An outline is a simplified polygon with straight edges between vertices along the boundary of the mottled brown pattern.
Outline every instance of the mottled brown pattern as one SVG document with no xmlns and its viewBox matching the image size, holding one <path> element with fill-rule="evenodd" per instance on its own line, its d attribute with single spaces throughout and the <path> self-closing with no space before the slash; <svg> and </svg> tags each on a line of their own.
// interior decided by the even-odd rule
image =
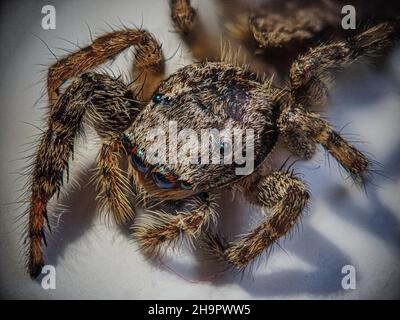
<svg viewBox="0 0 400 320">
<path fill-rule="evenodd" d="M 134 217 L 134 210 L 130 204 L 129 197 L 131 194 L 129 185 L 129 181 L 125 173 L 120 167 L 121 156 L 125 154 L 121 141 L 112 139 L 108 141 L 104 141 L 97 158 L 97 166 L 94 174 L 92 180 L 95 184 L 98 195 L 97 198 L 101 210 L 106 214 L 109 209 L 116 223 L 121 224 L 128 222 Z"/>
</svg>

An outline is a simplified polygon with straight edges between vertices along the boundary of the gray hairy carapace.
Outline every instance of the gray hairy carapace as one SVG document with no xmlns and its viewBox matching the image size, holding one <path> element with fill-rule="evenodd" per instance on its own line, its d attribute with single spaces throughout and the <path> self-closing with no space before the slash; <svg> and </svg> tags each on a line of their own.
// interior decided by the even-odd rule
<svg viewBox="0 0 400 320">
<path fill-rule="evenodd" d="M 363 55 L 372 55 L 389 46 L 398 32 L 397 23 L 385 22 L 367 29 L 348 39 L 322 44 L 297 57 L 291 67 L 287 86 L 279 88 L 257 76 L 245 67 L 229 62 L 199 62 L 182 68 L 164 80 L 165 61 L 158 41 L 147 31 L 140 29 L 128 29 L 107 34 L 94 40 L 92 44 L 59 60 L 48 69 L 48 91 L 50 107 L 46 129 L 41 137 L 33 160 L 30 178 L 27 236 L 27 267 L 31 277 L 37 277 L 45 263 L 42 244 L 46 242 L 45 225 L 50 226 L 47 211 L 48 202 L 68 180 L 68 165 L 73 153 L 74 141 L 82 134 L 84 124 L 92 127 L 102 140 L 93 181 L 97 188 L 99 205 L 112 216 L 118 224 L 134 219 L 134 205 L 151 206 L 153 211 L 136 220 L 133 226 L 134 235 L 143 250 L 157 254 L 161 245 L 171 243 L 182 235 L 191 241 L 200 237 L 208 251 L 240 270 L 288 232 L 297 222 L 308 202 L 309 193 L 301 179 L 286 170 L 277 170 L 265 176 L 263 164 L 280 137 L 294 154 L 308 160 L 314 153 L 316 144 L 321 144 L 349 173 L 357 183 L 364 181 L 370 169 L 370 160 L 332 129 L 331 125 L 309 109 L 324 99 L 326 80 L 330 70 L 348 65 Z M 167 121 L 175 121 L 179 129 L 190 128 L 198 132 L 202 129 L 211 128 L 221 129 L 228 128 L 251 129 L 255 132 L 254 147 L 255 170 L 248 176 L 235 175 L 236 164 L 172 164 L 152 165 L 146 161 L 146 153 L 151 145 L 146 138 L 151 128 L 166 126 Z M 251 202 L 269 211 L 269 215 L 253 230 L 231 243 L 224 243 L 208 228 L 216 222 L 217 195 L 220 188 L 240 189 Z M 109 76 L 85 71 L 105 62 L 131 45 L 135 47 L 134 81 L 129 85 Z M 188 32 L 195 27 L 193 10 L 186 1 L 173 1 L 173 18 L 178 30 Z M 172 215 L 153 206 L 164 201 L 183 202 L 185 210 L 178 210 Z M 127 173 L 120 168 L 121 159 L 126 157 L 129 162 Z M 62 93 L 60 87 L 63 81 L 76 77 Z"/>
</svg>

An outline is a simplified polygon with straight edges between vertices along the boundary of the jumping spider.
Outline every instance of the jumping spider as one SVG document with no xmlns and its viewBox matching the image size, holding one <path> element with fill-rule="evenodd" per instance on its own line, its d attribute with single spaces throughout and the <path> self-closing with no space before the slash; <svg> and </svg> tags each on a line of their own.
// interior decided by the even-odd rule
<svg viewBox="0 0 400 320">
<path fill-rule="evenodd" d="M 399 24 L 384 22 L 369 28 L 346 40 L 320 44 L 297 58 L 291 66 L 287 86 L 279 88 L 242 66 L 228 61 L 195 63 L 182 68 L 164 80 L 165 62 L 160 45 L 153 35 L 142 29 L 128 29 L 110 33 L 95 39 L 91 45 L 65 57 L 49 67 L 47 85 L 50 108 L 46 129 L 42 135 L 33 161 L 30 182 L 27 264 L 28 271 L 33 278 L 39 275 L 44 264 L 42 242 L 46 244 L 45 225 L 49 225 L 47 210 L 48 203 L 68 179 L 68 165 L 73 153 L 75 140 L 83 133 L 83 123 L 93 128 L 103 142 L 97 158 L 97 167 L 94 178 L 100 205 L 106 209 L 118 224 L 134 219 L 133 199 L 138 203 L 180 201 L 190 208 L 190 212 L 177 212 L 171 214 L 156 209 L 134 224 L 134 235 L 142 249 L 148 252 L 156 252 L 160 245 L 171 242 L 180 236 L 186 236 L 192 240 L 202 237 L 211 251 L 237 268 L 242 268 L 280 238 L 286 235 L 299 219 L 310 197 L 303 181 L 286 170 L 277 170 L 265 177 L 262 169 L 278 140 L 282 140 L 292 152 L 303 159 L 311 158 L 317 144 L 322 145 L 349 173 L 356 182 L 364 182 L 371 165 L 366 156 L 352 146 L 326 121 L 309 109 L 325 96 L 324 82 L 330 71 L 347 66 L 362 56 L 375 54 L 392 43 Z M 248 176 L 235 175 L 236 164 L 197 164 L 167 163 L 162 165 L 150 164 L 146 155 L 152 145 L 147 138 L 150 128 L 164 125 L 170 120 L 176 121 L 179 130 L 189 128 L 197 132 L 205 128 L 226 128 L 253 129 L 255 133 L 253 145 L 255 170 Z M 225 244 L 207 227 L 216 220 L 217 194 L 223 188 L 240 189 L 250 201 L 271 213 L 256 228 L 232 243 Z M 135 46 L 134 82 L 128 85 L 111 76 L 87 71 L 109 60 L 130 46 Z M 172 1 L 173 18 L 178 30 L 189 30 L 193 20 L 193 10 L 187 1 Z M 129 160 L 127 173 L 119 167 L 122 158 Z M 66 80 L 72 81 L 65 90 L 59 89 Z"/>
</svg>

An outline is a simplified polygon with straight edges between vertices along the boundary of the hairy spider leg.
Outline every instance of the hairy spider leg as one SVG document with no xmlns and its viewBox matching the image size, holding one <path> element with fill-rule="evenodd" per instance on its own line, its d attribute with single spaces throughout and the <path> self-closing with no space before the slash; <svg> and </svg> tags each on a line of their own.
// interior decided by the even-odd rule
<svg viewBox="0 0 400 320">
<path fill-rule="evenodd" d="M 46 243 L 44 225 L 47 218 L 47 204 L 54 194 L 59 192 L 66 172 L 68 177 L 68 161 L 73 152 L 74 140 L 83 133 L 83 121 L 92 126 L 104 142 L 98 156 L 98 166 L 95 176 L 101 207 L 108 207 L 117 222 L 122 222 L 132 215 L 128 208 L 126 195 L 122 193 L 126 188 L 127 182 L 117 165 L 120 153 L 123 149 L 120 145 L 122 133 L 126 130 L 139 111 L 140 104 L 137 100 L 136 91 L 116 79 L 103 75 L 91 73 L 81 73 L 103 63 L 130 46 L 136 46 L 135 61 L 141 69 L 147 71 L 150 76 L 156 73 L 159 80 L 159 74 L 164 72 L 164 62 L 161 47 L 150 33 L 144 30 L 129 29 L 104 35 L 94 40 L 92 44 L 59 60 L 48 69 L 48 94 L 51 107 L 48 120 L 48 129 L 42 134 L 32 166 L 31 193 L 29 200 L 29 239 L 27 265 L 31 277 L 35 278 L 40 274 L 44 261 L 41 243 Z M 60 87 L 65 80 L 79 76 L 64 92 L 60 94 Z M 152 83 L 153 88 L 159 83 Z M 145 83 L 138 87 L 143 88 Z"/>
<path fill-rule="evenodd" d="M 215 45 L 215 41 L 211 40 L 212 36 L 206 32 L 205 26 L 203 22 L 199 17 L 195 9 L 191 5 L 190 0 L 170 0 L 171 16 L 175 29 L 180 35 L 183 41 L 186 43 L 196 60 L 201 61 L 218 61 L 220 56 L 218 45 Z"/>
<path fill-rule="evenodd" d="M 134 80 L 143 73 L 146 74 L 146 78 L 141 76 L 135 83 L 135 88 L 143 88 L 142 81 L 146 80 L 146 85 L 154 89 L 157 87 L 163 76 L 165 67 L 161 46 L 151 33 L 145 30 L 137 29 L 127 29 L 106 34 L 95 39 L 90 45 L 75 52 L 59 60 L 49 67 L 47 83 L 48 91 L 48 96 L 51 104 L 55 103 L 60 94 L 60 86 L 67 80 L 108 61 L 129 47 L 133 46 L 136 48 L 135 57 L 135 64 Z M 143 95 L 143 100 L 148 100 L 151 96 Z M 148 92 L 153 93 L 150 89 L 145 88 L 147 95 Z"/>
<path fill-rule="evenodd" d="M 327 91 L 326 84 L 329 80 L 330 72 L 348 66 L 362 57 L 374 56 L 383 50 L 391 46 L 399 35 L 399 19 L 391 22 L 381 23 L 347 39 L 328 43 L 324 43 L 314 48 L 311 48 L 307 53 L 299 55 L 292 65 L 290 70 L 288 91 L 289 97 L 289 104 L 293 110 L 297 107 L 307 110 L 317 105 L 322 105 L 326 103 L 327 99 Z M 314 127 L 302 128 L 306 131 L 300 130 L 283 130 L 283 135 L 286 143 L 290 151 L 304 159 L 308 159 L 312 157 L 315 151 L 315 142 L 323 144 L 336 157 L 340 158 L 339 162 L 347 169 L 352 167 L 350 159 L 358 158 L 360 162 L 364 162 L 360 156 L 356 156 L 354 152 L 349 152 L 348 159 L 341 157 L 336 150 L 341 146 L 333 147 L 332 143 L 336 141 L 339 145 L 344 146 L 342 139 L 333 134 L 330 138 L 331 146 L 326 144 L 328 137 L 315 138 L 315 134 L 308 131 L 326 126 L 326 133 L 330 132 L 329 126 L 316 116 L 305 112 L 290 112 L 289 108 L 285 114 L 293 118 L 294 114 L 298 114 L 309 119 L 306 123 L 313 123 Z M 314 137 L 310 139 L 309 133 Z"/>
<path fill-rule="evenodd" d="M 256 227 L 248 233 L 229 243 L 224 243 L 219 236 L 208 231 L 203 239 L 204 246 L 209 253 L 220 260 L 229 262 L 231 266 L 239 270 L 244 270 L 249 264 L 254 259 L 258 256 L 266 249 L 278 241 L 278 239 L 286 235 L 298 221 L 308 202 L 309 194 L 303 182 L 299 179 L 286 172 L 276 171 L 270 175 L 262 178 L 248 190 L 249 195 L 252 199 L 253 203 L 257 204 L 266 210 L 270 211 L 269 215 Z"/>
<path fill-rule="evenodd" d="M 183 205 L 189 208 L 191 212 L 179 212 L 176 214 L 167 213 L 160 211 L 156 211 L 151 215 L 147 215 L 138 219 L 133 226 L 134 237 L 138 240 L 141 249 L 151 254 L 157 254 L 163 244 L 169 244 L 183 236 L 191 244 L 193 240 L 199 237 L 203 231 L 207 229 L 210 224 L 216 224 L 217 215 L 216 211 L 217 205 L 216 200 L 217 196 L 214 194 L 202 193 L 185 199 Z"/>
<path fill-rule="evenodd" d="M 292 105 L 299 105 L 303 107 L 308 107 L 314 105 L 319 99 L 324 98 L 321 94 L 321 90 L 314 90 L 322 85 L 319 82 L 329 80 L 329 72 L 348 66 L 362 57 L 374 56 L 385 49 L 391 46 L 399 35 L 400 24 L 398 19 L 392 22 L 385 22 L 369 28 L 362 32 L 346 39 L 322 44 L 310 49 L 307 53 L 299 55 L 292 65 L 290 70 L 289 81 L 289 91 Z"/>
</svg>

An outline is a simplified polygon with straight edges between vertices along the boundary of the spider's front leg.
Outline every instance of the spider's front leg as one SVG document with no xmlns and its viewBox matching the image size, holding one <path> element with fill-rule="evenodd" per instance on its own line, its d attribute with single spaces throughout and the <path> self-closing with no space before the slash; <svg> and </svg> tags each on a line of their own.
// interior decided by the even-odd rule
<svg viewBox="0 0 400 320">
<path fill-rule="evenodd" d="M 138 218 L 133 227 L 134 236 L 138 241 L 141 249 L 152 254 L 158 253 L 161 245 L 170 243 L 178 239 L 182 235 L 191 242 L 194 238 L 198 238 L 201 234 L 211 223 L 215 224 L 217 216 L 216 210 L 217 204 L 215 195 L 206 193 L 202 193 L 182 201 L 182 207 L 189 212 L 179 212 L 175 214 L 157 211 L 152 214 L 147 213 L 143 216 Z"/>
<path fill-rule="evenodd" d="M 29 200 L 29 231 L 28 268 L 32 277 L 36 277 L 41 271 L 44 261 L 41 245 L 42 241 L 46 244 L 44 225 L 47 219 L 48 226 L 47 204 L 54 194 L 58 195 L 65 179 L 68 183 L 69 176 L 68 171 L 70 158 L 73 154 L 75 140 L 83 134 L 83 123 L 87 122 L 99 135 L 102 140 L 115 140 L 131 123 L 133 117 L 138 113 L 137 102 L 132 98 L 132 94 L 125 84 L 115 79 L 105 75 L 87 73 L 74 80 L 53 106 L 48 117 L 47 128 L 42 134 L 33 163 L 30 185 L 31 192 Z"/>
<path fill-rule="evenodd" d="M 90 45 L 67 56 L 59 60 L 49 67 L 47 83 L 48 95 L 51 104 L 55 103 L 60 95 L 60 88 L 63 83 L 87 70 L 89 70 L 106 62 L 125 50 L 133 45 L 136 49 L 135 55 L 134 72 L 133 77 L 137 80 L 133 82 L 136 96 L 140 92 L 142 100 L 148 100 L 158 86 L 164 75 L 165 64 L 160 44 L 157 41 L 152 34 L 145 30 L 139 29 L 127 29 L 106 34 L 97 38 Z M 147 86 L 142 86 L 145 80 Z"/>
<path fill-rule="evenodd" d="M 100 203 L 111 211 L 117 223 L 125 220 L 132 214 L 125 192 L 128 182 L 118 167 L 118 160 L 123 150 L 120 139 L 139 111 L 141 105 L 137 100 L 137 91 L 118 80 L 105 75 L 83 72 L 106 61 L 130 46 L 136 46 L 135 60 L 139 69 L 147 72 L 146 85 L 154 88 L 159 85 L 160 78 L 159 74 L 164 72 L 164 62 L 160 46 L 151 34 L 143 30 L 132 29 L 112 33 L 98 38 L 89 46 L 67 56 L 51 66 L 48 73 L 48 92 L 51 109 L 48 117 L 47 128 L 40 139 L 33 163 L 30 185 L 28 239 L 29 237 L 27 266 L 31 277 L 36 277 L 40 274 L 44 261 L 42 246 L 42 241 L 46 244 L 44 225 L 48 224 L 47 205 L 54 194 L 58 194 L 66 176 L 68 182 L 68 172 L 69 160 L 73 152 L 75 139 L 83 133 L 83 123 L 86 123 L 94 129 L 104 143 L 98 157 L 98 166 L 96 177 Z M 61 94 L 60 85 L 72 77 L 78 77 Z M 143 88 L 145 84 L 141 83 L 137 88 Z"/>
<path fill-rule="evenodd" d="M 128 197 L 131 193 L 131 188 L 126 175 L 120 167 L 121 158 L 125 153 L 121 135 L 116 135 L 114 138 L 106 139 L 103 143 L 97 157 L 97 165 L 92 180 L 95 184 L 97 193 L 97 198 L 101 211 L 107 213 L 111 213 L 114 220 L 117 224 L 122 224 L 133 218 L 134 212 Z"/>
<path fill-rule="evenodd" d="M 227 261 L 235 267 L 239 269 L 244 269 L 251 261 L 276 242 L 280 238 L 286 235 L 299 219 L 309 199 L 309 195 L 303 182 L 299 179 L 285 172 L 277 171 L 264 178 L 248 190 L 248 196 L 252 202 L 270 211 L 270 214 L 257 227 L 235 241 L 226 245 L 215 235 L 208 233 L 204 239 L 206 248 L 213 254 L 222 260 Z"/>
</svg>

